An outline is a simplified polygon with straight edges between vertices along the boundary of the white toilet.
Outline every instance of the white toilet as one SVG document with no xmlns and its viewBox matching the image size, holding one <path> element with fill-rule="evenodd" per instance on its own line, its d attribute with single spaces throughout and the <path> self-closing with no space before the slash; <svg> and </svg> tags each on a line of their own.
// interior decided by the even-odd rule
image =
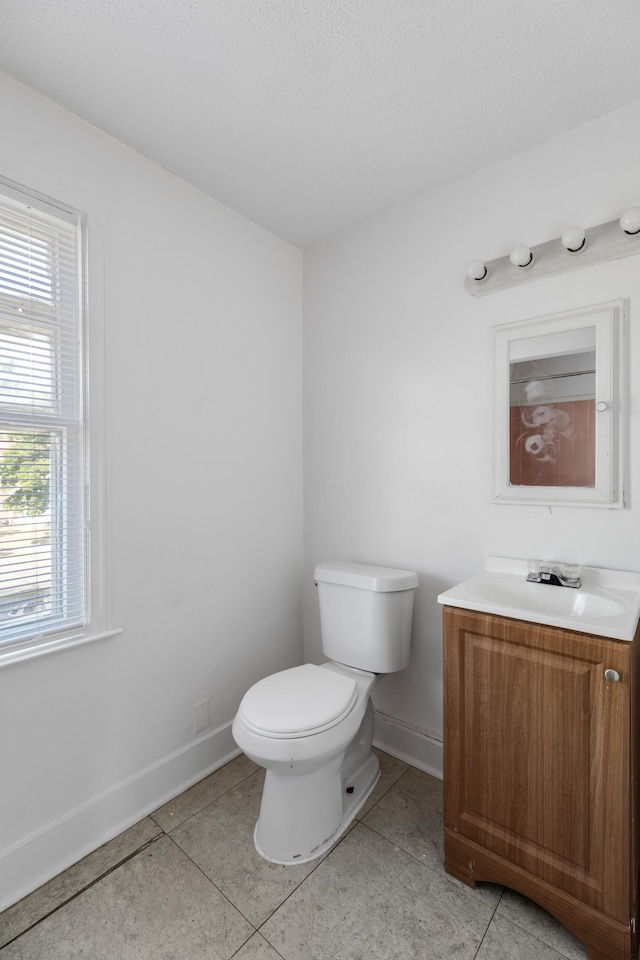
<svg viewBox="0 0 640 960">
<path fill-rule="evenodd" d="M 255 848 L 265 859 L 282 864 L 302 863 L 320 856 L 342 834 L 371 792 L 379 776 L 379 763 L 372 750 L 373 728 L 372 691 L 384 674 L 401 670 L 408 666 L 413 599 L 418 582 L 416 572 L 347 562 L 326 562 L 316 565 L 314 576 L 318 590 L 323 650 L 329 661 L 319 666 L 307 664 L 280 672 L 257 682 L 244 696 L 232 727 L 235 742 L 250 759 L 267 769 L 259 818 L 254 831 Z"/>
</svg>

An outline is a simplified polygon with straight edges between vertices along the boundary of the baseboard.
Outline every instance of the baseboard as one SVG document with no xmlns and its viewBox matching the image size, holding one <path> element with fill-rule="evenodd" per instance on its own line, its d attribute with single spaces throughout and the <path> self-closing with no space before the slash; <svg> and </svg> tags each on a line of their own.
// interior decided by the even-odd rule
<svg viewBox="0 0 640 960">
<path fill-rule="evenodd" d="M 47 825 L 0 854 L 0 910 L 5 909 L 96 849 L 236 756 L 240 753 L 233 740 L 229 722 L 148 767 L 60 819 Z"/>
<path fill-rule="evenodd" d="M 375 710 L 374 746 L 383 751 L 439 779 L 443 779 L 443 744 L 434 735 L 382 712 Z"/>
</svg>

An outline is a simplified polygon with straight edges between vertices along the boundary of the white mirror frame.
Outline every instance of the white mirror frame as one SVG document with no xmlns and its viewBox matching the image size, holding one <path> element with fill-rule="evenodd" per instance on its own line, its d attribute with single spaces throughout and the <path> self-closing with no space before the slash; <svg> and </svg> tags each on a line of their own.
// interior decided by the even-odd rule
<svg viewBox="0 0 640 960">
<path fill-rule="evenodd" d="M 495 343 L 494 396 L 495 453 L 494 502 L 549 505 L 584 506 L 619 508 L 624 506 L 623 483 L 623 445 L 626 404 L 624 400 L 625 379 L 622 359 L 626 354 L 624 347 L 627 324 L 627 304 L 623 299 L 544 317 L 501 325 L 494 328 Z M 595 330 L 596 354 L 595 389 L 597 406 L 607 405 L 596 416 L 596 456 L 595 485 L 591 487 L 522 486 L 510 484 L 510 359 L 518 350 L 517 341 L 553 334 L 564 334 L 590 326 Z"/>
</svg>

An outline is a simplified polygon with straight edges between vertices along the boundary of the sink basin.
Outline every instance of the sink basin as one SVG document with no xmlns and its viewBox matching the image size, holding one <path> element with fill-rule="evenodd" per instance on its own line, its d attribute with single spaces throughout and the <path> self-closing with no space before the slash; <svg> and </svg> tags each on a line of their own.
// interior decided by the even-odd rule
<svg viewBox="0 0 640 960">
<path fill-rule="evenodd" d="M 506 577 L 493 579 L 484 578 L 471 585 L 470 590 L 478 598 L 507 607 L 513 607 L 534 613 L 539 611 L 566 617 L 605 617 L 618 616 L 626 611 L 628 604 L 613 596 L 601 591 L 596 592 L 524 581 Z"/>
<path fill-rule="evenodd" d="M 582 567 L 582 587 L 578 589 L 526 581 L 527 561 L 508 558 L 487 557 L 485 571 L 440 594 L 438 600 L 441 604 L 603 636 L 628 641 L 633 639 L 640 615 L 640 574 L 630 572 L 588 567 Z"/>
</svg>

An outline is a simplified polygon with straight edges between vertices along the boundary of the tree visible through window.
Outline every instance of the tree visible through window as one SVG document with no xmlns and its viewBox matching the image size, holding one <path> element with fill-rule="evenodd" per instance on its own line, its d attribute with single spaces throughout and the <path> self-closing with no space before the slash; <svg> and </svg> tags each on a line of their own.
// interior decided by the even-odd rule
<svg viewBox="0 0 640 960">
<path fill-rule="evenodd" d="M 28 197 L 0 182 L 0 643 L 26 642 L 83 625 L 86 619 L 85 580 L 84 426 L 83 421 L 80 235 L 79 216 L 40 198 Z"/>
<path fill-rule="evenodd" d="M 32 517 L 44 515 L 48 510 L 50 502 L 50 478 L 51 474 L 50 457 L 50 441 L 47 434 L 39 433 L 17 433 L 8 435 L 8 443 L 0 446 L 0 488 L 11 491 L 4 499 L 3 508 L 10 513 Z"/>
</svg>

